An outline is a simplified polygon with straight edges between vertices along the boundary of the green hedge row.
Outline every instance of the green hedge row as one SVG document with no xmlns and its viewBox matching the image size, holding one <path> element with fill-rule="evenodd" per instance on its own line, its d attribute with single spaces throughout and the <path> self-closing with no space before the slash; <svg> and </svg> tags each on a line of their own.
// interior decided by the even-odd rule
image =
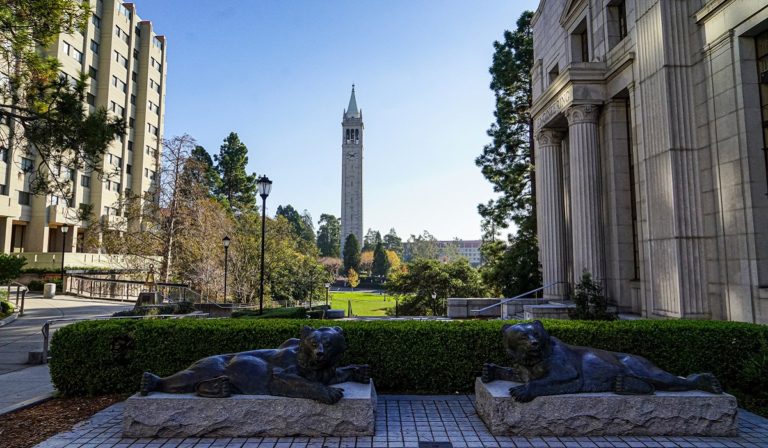
<svg viewBox="0 0 768 448">
<path fill-rule="evenodd" d="M 57 330 L 52 341 L 51 377 L 58 390 L 68 395 L 100 394 L 137 391 L 143 370 L 166 376 L 182 369 L 198 359 L 210 355 L 277 346 L 290 337 L 296 337 L 306 320 L 261 319 L 257 320 L 229 319 L 191 320 L 113 320 L 76 323 Z M 762 413 L 768 410 L 768 326 L 728 322 L 694 321 L 627 321 L 605 322 L 544 321 L 551 334 L 569 343 L 643 355 L 662 368 L 679 375 L 697 372 L 712 372 L 720 379 L 726 390 L 740 398 L 740 405 Z M 344 321 L 327 323 L 344 327 L 350 345 L 343 363 L 369 363 L 379 392 L 437 394 L 470 392 L 484 362 L 506 363 L 500 336 L 501 321 Z"/>
</svg>

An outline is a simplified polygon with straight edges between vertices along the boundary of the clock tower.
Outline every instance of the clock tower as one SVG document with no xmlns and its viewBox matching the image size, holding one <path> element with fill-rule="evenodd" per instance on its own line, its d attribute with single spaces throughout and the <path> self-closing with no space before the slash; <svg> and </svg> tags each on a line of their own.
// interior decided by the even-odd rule
<svg viewBox="0 0 768 448">
<path fill-rule="evenodd" d="M 349 234 L 354 234 L 361 248 L 363 244 L 363 130 L 362 110 L 358 110 L 355 95 L 355 88 L 353 83 L 348 108 L 343 112 L 342 127 L 342 183 L 341 206 L 341 250 L 343 255 L 344 244 Z"/>
</svg>

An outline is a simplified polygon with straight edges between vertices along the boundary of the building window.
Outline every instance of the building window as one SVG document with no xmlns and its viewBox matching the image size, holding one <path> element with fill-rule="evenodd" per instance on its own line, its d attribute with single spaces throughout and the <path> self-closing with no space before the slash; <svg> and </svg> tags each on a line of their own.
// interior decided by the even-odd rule
<svg viewBox="0 0 768 448">
<path fill-rule="evenodd" d="M 131 164 L 127 164 L 126 167 L 126 174 L 132 174 L 132 166 Z"/>
<path fill-rule="evenodd" d="M 132 117 L 130 117 L 129 120 L 129 128 L 134 128 L 135 124 L 135 119 Z"/>
<path fill-rule="evenodd" d="M 151 101 L 149 101 L 149 110 L 153 112 L 157 115 L 159 112 L 159 106 Z"/>
<path fill-rule="evenodd" d="M 125 68 L 127 68 L 128 64 L 128 60 L 121 54 L 116 50 L 114 51 L 115 57 L 115 61 L 121 64 Z"/>
<path fill-rule="evenodd" d="M 576 63 L 581 62 L 589 62 L 589 43 L 587 23 L 585 19 L 575 28 L 571 35 L 571 49 L 572 61 Z"/>
<path fill-rule="evenodd" d="M 548 79 L 550 85 L 559 75 L 559 65 L 557 64 L 556 63 L 548 73 Z"/>
<path fill-rule="evenodd" d="M 131 94 L 133 95 L 130 96 L 130 100 L 131 104 L 135 105 L 136 103 L 136 95 Z"/>
<path fill-rule="evenodd" d="M 89 77 L 95 80 L 97 79 L 98 70 L 95 67 L 91 66 L 89 68 Z"/>
<path fill-rule="evenodd" d="M 81 180 L 80 185 L 85 188 L 90 188 L 90 183 L 91 179 L 90 176 L 83 176 L 85 175 L 81 176 Z"/>
<path fill-rule="evenodd" d="M 128 92 L 127 91 L 127 84 L 121 80 L 116 76 L 113 75 L 113 85 L 119 89 L 124 93 Z"/>
<path fill-rule="evenodd" d="M 128 149 L 129 151 L 133 151 L 134 142 L 132 141 L 128 141 Z"/>
<path fill-rule="evenodd" d="M 8 149 L 4 147 L 1 147 L 0 150 L 0 161 L 3 162 L 7 163 L 8 161 Z"/>
<path fill-rule="evenodd" d="M 757 36 L 755 40 L 759 85 L 760 93 L 762 126 L 764 139 L 764 148 L 763 146 L 765 169 L 768 178 L 768 30 Z M 766 186 L 768 187 L 768 181 Z"/>
<path fill-rule="evenodd" d="M 137 73 L 135 71 L 133 72 L 132 73 L 132 81 L 137 81 L 137 77 L 138 77 Z"/>
<path fill-rule="evenodd" d="M 132 16 L 132 14 L 131 10 L 130 10 L 123 5 L 120 5 L 118 10 L 120 14 L 124 16 L 128 19 L 130 20 Z"/>
<path fill-rule="evenodd" d="M 609 48 L 613 48 L 627 36 L 626 4 L 625 0 L 614 0 L 607 4 L 606 16 L 607 20 L 608 40 Z"/>
<path fill-rule="evenodd" d="M 26 158 L 22 158 L 21 161 L 21 171 L 25 173 L 29 173 L 33 171 L 34 169 L 34 161 L 31 159 Z"/>
<path fill-rule="evenodd" d="M 83 53 L 80 51 L 76 49 L 72 48 L 72 53 L 73 51 L 72 57 L 77 61 L 81 63 L 82 63 L 83 59 Z"/>
<path fill-rule="evenodd" d="M 99 52 L 99 43 L 94 40 L 91 40 L 91 44 L 90 45 L 91 51 L 98 55 Z"/>
<path fill-rule="evenodd" d="M 86 99 L 88 104 L 92 106 L 95 106 L 96 99 L 94 95 L 90 93 L 87 93 L 87 95 Z"/>
<path fill-rule="evenodd" d="M 100 28 L 101 22 L 101 18 L 98 16 L 94 14 L 93 16 L 92 14 L 92 24 L 93 24 L 95 28 Z"/>
<path fill-rule="evenodd" d="M 66 41 L 62 41 L 63 53 L 69 56 L 71 52 L 72 46 L 67 42 Z"/>
<path fill-rule="evenodd" d="M 160 84 L 152 79 L 150 79 L 150 88 L 158 93 L 160 93 Z"/>
<path fill-rule="evenodd" d="M 21 205 L 25 205 L 26 206 L 30 205 L 30 198 L 31 196 L 29 192 L 19 191 L 18 199 L 18 203 Z"/>
</svg>

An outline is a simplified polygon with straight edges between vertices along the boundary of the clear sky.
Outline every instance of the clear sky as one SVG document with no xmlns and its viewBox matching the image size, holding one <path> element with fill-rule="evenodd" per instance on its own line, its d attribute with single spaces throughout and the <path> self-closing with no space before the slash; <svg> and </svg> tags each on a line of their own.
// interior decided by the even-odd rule
<svg viewBox="0 0 768 448">
<path fill-rule="evenodd" d="M 290 204 L 300 211 L 309 210 L 316 224 L 321 213 L 340 214 L 341 162 L 341 117 L 350 97 L 351 84 L 355 82 L 358 107 L 362 108 L 365 127 L 364 170 L 364 227 L 386 232 L 393 226 L 402 238 L 428 230 L 439 239 L 479 239 L 480 221 L 476 206 L 494 196 L 491 188 L 473 162 L 489 139 L 486 132 L 493 119 L 494 97 L 488 86 L 493 41 L 502 38 L 503 30 L 512 28 L 523 9 L 536 9 L 537 0 L 398 0 L 360 1 L 202 0 L 135 0 L 138 16 L 154 23 L 155 31 L 168 37 L 167 85 L 165 137 L 189 133 L 213 155 L 229 132 L 236 131 L 249 149 L 249 171 L 268 175 L 275 183 L 266 205 L 271 216 L 278 204 Z"/>
</svg>

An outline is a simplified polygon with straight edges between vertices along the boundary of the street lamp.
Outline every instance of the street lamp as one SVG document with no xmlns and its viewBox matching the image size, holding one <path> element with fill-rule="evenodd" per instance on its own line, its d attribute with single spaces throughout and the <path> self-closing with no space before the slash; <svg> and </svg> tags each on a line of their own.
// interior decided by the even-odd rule
<svg viewBox="0 0 768 448">
<path fill-rule="evenodd" d="M 257 179 L 258 190 L 263 202 L 261 246 L 261 261 L 260 280 L 259 303 L 259 314 L 263 314 L 263 303 L 264 281 L 264 265 L 265 243 L 265 229 L 266 207 L 266 200 L 271 191 L 272 181 L 266 176 L 262 176 Z"/>
<path fill-rule="evenodd" d="M 61 269 L 62 289 L 62 293 L 64 292 L 65 282 L 65 274 L 64 265 L 65 249 L 66 235 L 69 229 L 68 224 L 64 223 L 60 228 L 62 235 L 62 250 Z"/>
<path fill-rule="evenodd" d="M 326 306 L 328 306 L 329 302 L 329 292 L 331 285 L 330 283 L 325 283 L 326 293 Z"/>
<path fill-rule="evenodd" d="M 224 301 L 226 304 L 227 296 L 227 284 L 228 262 L 228 248 L 231 241 L 229 237 L 225 236 L 222 240 L 225 252 L 224 269 L 225 267 L 224 278 Z"/>
</svg>

